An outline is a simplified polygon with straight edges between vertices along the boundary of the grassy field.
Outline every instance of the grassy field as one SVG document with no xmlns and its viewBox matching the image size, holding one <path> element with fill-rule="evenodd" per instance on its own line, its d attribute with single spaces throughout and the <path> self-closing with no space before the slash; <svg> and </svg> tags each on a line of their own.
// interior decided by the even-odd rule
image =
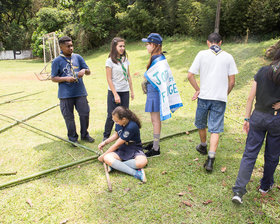
<svg viewBox="0 0 280 224">
<path fill-rule="evenodd" d="M 129 176 L 115 171 L 110 174 L 114 192 L 108 192 L 102 164 L 95 160 L 47 176 L 24 184 L 0 190 L 0 223 L 126 223 L 280 223 L 280 189 L 275 187 L 270 193 L 263 197 L 256 190 L 263 171 L 263 149 L 260 154 L 242 206 L 237 206 L 231 203 L 232 193 L 231 189 L 235 181 L 244 148 L 246 136 L 242 131 L 242 125 L 246 102 L 253 76 L 262 65 L 268 63 L 263 57 L 264 50 L 276 41 L 272 40 L 267 42 L 242 44 L 238 43 L 225 43 L 222 48 L 234 56 L 240 73 L 236 76 L 236 85 L 229 97 L 225 121 L 225 131 L 221 136 L 213 174 L 206 173 L 202 167 L 206 157 L 197 153 L 195 147 L 199 141 L 198 132 L 161 141 L 161 157 L 150 158 L 146 171 L 148 183 L 144 184 Z M 69 144 L 22 125 L 18 125 L 0 134 L 1 143 L 0 152 L 0 173 L 18 171 L 15 176 L 0 176 L 0 184 L 93 155 L 93 153 L 83 149 L 73 147 Z M 38 60 L 20 60 L 18 61 L 0 61 L 0 112 L 18 119 L 23 119 L 42 110 L 58 103 L 57 94 L 57 84 L 50 81 L 38 81 L 33 73 L 42 70 L 43 64 Z M 186 79 L 187 71 L 198 51 L 207 48 L 206 44 L 187 38 L 170 38 L 164 42 L 164 50 L 168 51 L 166 55 L 182 98 L 184 107 L 175 112 L 171 118 L 163 123 L 162 136 L 193 129 L 196 102 L 190 101 L 194 91 Z M 107 85 L 105 77 L 105 61 L 107 57 L 109 46 L 105 46 L 84 58 L 92 71 L 92 75 L 84 78 L 88 94 L 88 100 L 91 108 L 89 133 L 97 140 L 93 144 L 82 142 L 80 143 L 96 150 L 101 139 L 106 115 L 106 101 Z M 149 56 L 141 42 L 126 44 L 135 93 L 135 100 L 131 102 L 131 109 L 139 115 L 143 124 L 141 131 L 142 141 L 152 140 L 152 127 L 149 114 L 144 112 L 145 98 L 140 86 Z M 27 123 L 66 139 L 66 127 L 58 106 L 49 111 L 28 121 Z M 13 121 L 0 115 L 0 128 L 6 127 Z M 8 103 L 1 103 L 22 96 L 34 93 L 39 91 L 44 92 Z M 280 186 L 280 173 L 278 168 L 275 174 L 276 187 Z M 19 91 L 25 92 L 2 97 L 2 95 Z M 79 131 L 79 124 L 76 113 L 77 128 Z M 221 172 L 222 168 L 227 170 Z"/>
</svg>

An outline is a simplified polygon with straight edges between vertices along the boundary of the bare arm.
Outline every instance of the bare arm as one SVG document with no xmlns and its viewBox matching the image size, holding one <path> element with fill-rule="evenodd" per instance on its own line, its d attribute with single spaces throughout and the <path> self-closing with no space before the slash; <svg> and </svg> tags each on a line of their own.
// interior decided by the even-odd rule
<svg viewBox="0 0 280 224">
<path fill-rule="evenodd" d="M 280 102 L 276 102 L 278 103 L 273 104 L 272 108 L 275 110 L 279 110 L 280 108 Z"/>
<path fill-rule="evenodd" d="M 60 83 L 63 82 L 75 82 L 76 80 L 77 79 L 72 76 L 68 76 L 64 77 L 54 76 L 56 77 L 52 77 L 51 80 L 54 82 Z"/>
<path fill-rule="evenodd" d="M 232 75 L 228 76 L 228 95 L 229 95 L 235 85 L 235 75 Z"/>
<path fill-rule="evenodd" d="M 131 98 L 133 101 L 134 97 L 134 94 L 132 82 L 130 74 L 129 67 L 128 68 L 127 72 L 128 76 L 128 79 L 130 91 Z"/>
<path fill-rule="evenodd" d="M 190 72 L 188 72 L 188 79 L 190 83 L 192 86 L 196 91 L 193 97 L 192 96 L 192 100 L 196 100 L 197 99 L 200 92 L 200 89 L 197 83 L 195 78 L 195 74 L 194 74 Z"/>
<path fill-rule="evenodd" d="M 98 145 L 98 147 L 100 150 L 103 149 L 103 148 L 106 144 L 110 144 L 109 143 L 114 141 L 117 140 L 111 147 L 110 145 L 110 148 L 97 159 L 102 162 L 104 161 L 104 156 L 109 153 L 112 152 L 116 151 L 119 147 L 125 143 L 125 140 L 120 139 L 117 132 L 115 132 L 112 136 L 104 141 Z"/>
<path fill-rule="evenodd" d="M 78 78 L 84 77 L 82 76 L 84 75 L 90 75 L 91 73 L 92 72 L 88 69 L 81 69 L 78 73 Z"/>
<path fill-rule="evenodd" d="M 109 87 L 111 90 L 114 96 L 115 101 L 118 105 L 121 102 L 118 93 L 117 93 L 112 81 L 112 68 L 108 67 L 106 67 L 106 76 Z"/>
<path fill-rule="evenodd" d="M 253 84 L 250 92 L 249 95 L 247 102 L 246 108 L 245 119 L 249 119 L 250 117 L 251 115 L 253 102 L 256 95 L 257 82 L 255 80 Z M 249 120 L 248 121 L 244 121 L 243 129 L 248 135 L 249 127 Z"/>
</svg>

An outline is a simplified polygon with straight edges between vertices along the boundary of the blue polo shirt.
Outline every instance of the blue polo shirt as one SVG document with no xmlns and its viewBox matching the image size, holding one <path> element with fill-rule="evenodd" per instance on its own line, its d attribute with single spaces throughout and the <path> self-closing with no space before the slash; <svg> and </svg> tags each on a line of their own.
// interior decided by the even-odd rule
<svg viewBox="0 0 280 224">
<path fill-rule="evenodd" d="M 87 96 L 87 92 L 83 82 L 83 78 L 79 78 L 77 82 L 70 83 L 68 82 L 64 82 L 58 83 L 59 88 L 58 89 L 58 98 L 62 99 L 65 98 L 70 98 L 74 97 Z M 51 76 L 53 77 L 57 76 L 60 77 L 73 76 L 73 74 L 70 63 L 63 56 L 59 56 L 54 59 L 52 63 Z M 79 54 L 75 54 L 73 53 L 71 57 L 67 57 L 68 60 L 71 61 L 74 68 L 74 72 L 77 74 L 81 69 L 88 69 L 88 67 L 84 60 Z"/>
<path fill-rule="evenodd" d="M 129 121 L 129 123 L 125 126 L 121 126 L 117 124 L 115 126 L 115 130 L 118 134 L 121 139 L 128 142 L 131 141 L 138 143 L 141 143 L 140 132 L 140 130 L 137 124 L 133 121 Z"/>
</svg>

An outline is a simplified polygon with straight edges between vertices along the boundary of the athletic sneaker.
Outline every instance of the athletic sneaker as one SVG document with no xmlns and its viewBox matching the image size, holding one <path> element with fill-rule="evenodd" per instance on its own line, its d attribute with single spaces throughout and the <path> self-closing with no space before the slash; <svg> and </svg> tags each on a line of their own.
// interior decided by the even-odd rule
<svg viewBox="0 0 280 224">
<path fill-rule="evenodd" d="M 207 145 L 205 146 L 203 146 L 200 144 L 196 146 L 196 150 L 203 155 L 207 155 Z"/>
<path fill-rule="evenodd" d="M 266 190 L 260 188 L 262 187 L 259 187 L 258 191 L 263 194 L 265 194 L 269 192 L 273 187 L 273 185 L 272 185 Z"/>
<path fill-rule="evenodd" d="M 242 204 L 243 203 L 242 199 L 242 195 L 238 192 L 234 192 L 234 195 L 232 199 L 232 202 L 238 204 Z"/>
<path fill-rule="evenodd" d="M 160 146 L 158 150 L 159 151 L 155 151 L 152 147 L 152 149 L 145 153 L 146 157 L 153 157 L 161 155 L 160 154 Z"/>
<path fill-rule="evenodd" d="M 136 175 L 135 173 L 134 177 L 140 180 L 144 183 L 146 183 L 147 180 L 145 174 L 144 169 L 139 169 L 137 170 L 136 171 Z"/>
<path fill-rule="evenodd" d="M 109 174 L 111 171 L 113 171 L 113 168 L 112 167 L 108 165 L 107 168 Z"/>
<path fill-rule="evenodd" d="M 150 150 L 152 149 L 153 145 L 153 143 L 150 143 L 142 148 L 145 150 L 151 151 Z"/>
</svg>

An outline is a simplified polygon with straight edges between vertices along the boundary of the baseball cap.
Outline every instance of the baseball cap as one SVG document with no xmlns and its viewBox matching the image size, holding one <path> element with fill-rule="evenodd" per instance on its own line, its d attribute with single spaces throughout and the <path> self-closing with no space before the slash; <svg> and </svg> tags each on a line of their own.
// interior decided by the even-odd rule
<svg viewBox="0 0 280 224">
<path fill-rule="evenodd" d="M 161 45 L 162 44 L 162 40 L 163 40 L 161 36 L 157 33 L 151 33 L 147 38 L 143 38 L 142 41 L 143 42 L 148 42 L 157 44 Z"/>
</svg>

